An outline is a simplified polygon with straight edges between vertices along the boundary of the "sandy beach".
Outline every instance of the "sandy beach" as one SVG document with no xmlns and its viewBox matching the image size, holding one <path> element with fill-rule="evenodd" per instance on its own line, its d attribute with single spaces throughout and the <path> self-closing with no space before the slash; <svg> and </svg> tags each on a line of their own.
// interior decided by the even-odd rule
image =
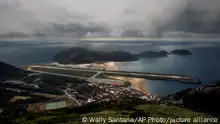
<svg viewBox="0 0 220 124">
<path fill-rule="evenodd" d="M 121 63 L 118 62 L 107 62 L 103 63 L 96 63 L 80 64 L 64 64 L 54 63 L 50 63 L 50 65 L 55 66 L 61 67 L 76 68 L 90 69 L 105 70 L 103 69 L 108 70 L 120 70 L 119 64 Z"/>
<path fill-rule="evenodd" d="M 97 69 L 104 70 L 102 69 L 109 70 L 119 70 L 120 69 L 119 64 L 119 62 L 108 62 L 100 64 L 96 63 L 92 63 L 90 66 L 90 69 Z"/>
<path fill-rule="evenodd" d="M 126 81 L 130 82 L 132 85 L 133 88 L 134 86 L 134 89 L 138 90 L 144 93 L 149 93 L 145 88 L 145 81 L 147 80 L 140 78 L 132 78 L 128 77 L 116 76 L 106 76 L 113 79 L 114 79 Z"/>
</svg>

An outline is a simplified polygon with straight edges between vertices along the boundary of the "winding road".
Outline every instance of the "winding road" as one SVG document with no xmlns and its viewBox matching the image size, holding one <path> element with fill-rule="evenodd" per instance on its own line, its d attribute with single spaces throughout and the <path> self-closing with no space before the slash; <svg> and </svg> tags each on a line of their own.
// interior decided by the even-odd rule
<svg viewBox="0 0 220 124">
<path fill-rule="evenodd" d="M 69 94 L 68 91 L 68 90 L 72 90 L 68 88 L 65 90 L 64 91 L 65 95 L 69 97 L 71 99 L 75 101 L 78 105 L 79 106 L 81 106 L 81 104 L 78 100 L 77 102 L 77 99 L 73 97 L 73 94 Z"/>
</svg>

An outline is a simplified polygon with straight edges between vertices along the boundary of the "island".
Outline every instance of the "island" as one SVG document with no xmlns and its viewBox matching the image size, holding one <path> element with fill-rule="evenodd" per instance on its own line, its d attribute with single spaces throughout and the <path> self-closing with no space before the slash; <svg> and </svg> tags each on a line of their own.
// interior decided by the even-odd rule
<svg viewBox="0 0 220 124">
<path fill-rule="evenodd" d="M 129 52 L 119 51 L 106 52 L 102 51 L 94 51 L 83 48 L 78 47 L 74 47 L 66 51 L 62 51 L 55 56 L 53 60 L 62 64 L 81 64 L 97 62 L 115 61 L 119 62 L 128 61 L 133 61 L 138 60 L 137 56 L 130 53 Z"/>
<path fill-rule="evenodd" d="M 189 50 L 185 50 L 181 49 L 179 50 L 175 50 L 171 51 L 171 54 L 182 55 L 192 55 L 192 54 Z"/>
<path fill-rule="evenodd" d="M 167 57 L 169 53 L 165 51 L 158 51 L 160 52 L 154 51 L 145 51 L 143 52 L 142 52 L 136 55 L 139 56 L 137 57 L 144 58 L 144 57 L 151 58 L 163 57 Z"/>
<path fill-rule="evenodd" d="M 104 51 L 99 51 L 89 50 L 85 48 L 78 47 L 74 47 L 70 49 L 67 49 L 69 50 L 59 52 L 53 59 L 54 61 L 59 63 L 60 64 L 78 64 L 97 63 L 103 63 L 108 61 L 117 62 L 123 62 L 136 61 L 142 58 L 153 58 L 166 57 L 170 54 L 183 55 L 191 55 L 192 53 L 188 50 L 174 50 L 170 52 L 170 53 L 164 50 L 160 51 L 146 51 L 139 53 L 135 54 L 129 53 L 131 52 L 119 51 L 112 51 L 108 52 Z"/>
</svg>

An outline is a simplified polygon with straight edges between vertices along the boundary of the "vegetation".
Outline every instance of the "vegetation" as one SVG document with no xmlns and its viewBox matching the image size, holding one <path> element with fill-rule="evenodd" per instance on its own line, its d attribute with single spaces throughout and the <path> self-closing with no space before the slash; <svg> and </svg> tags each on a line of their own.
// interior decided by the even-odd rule
<svg viewBox="0 0 220 124">
<path fill-rule="evenodd" d="M 65 51 L 62 51 L 55 56 L 54 59 L 56 61 L 62 64 L 69 64 L 67 63 L 76 64 L 90 63 L 97 62 L 114 61 L 131 61 L 138 60 L 136 56 L 128 52 L 120 51 L 104 52 L 106 51 L 96 51 L 88 50 L 84 48 L 76 47 L 74 47 L 70 49 Z"/>
<path fill-rule="evenodd" d="M 43 75 L 39 75 L 35 77 L 31 77 L 33 78 L 29 80 L 29 78 L 26 80 L 28 80 L 33 83 L 33 82 L 39 84 L 37 85 L 42 85 L 43 88 L 45 85 L 49 85 L 58 86 L 67 84 L 71 84 L 75 85 L 73 84 L 86 83 L 84 82 L 86 81 L 82 80 L 76 78 L 66 77 L 51 75 L 45 74 L 41 74 Z M 41 82 L 45 82 L 43 84 L 39 83 Z M 36 79 L 40 79 L 38 80 L 36 82 Z"/>
<path fill-rule="evenodd" d="M 218 100 L 220 95 L 220 81 L 216 81 L 218 82 L 213 82 L 200 86 L 202 87 L 196 88 L 189 88 L 178 92 L 173 94 L 171 94 L 166 98 L 173 100 L 182 100 L 184 104 L 184 106 L 193 110 L 195 110 L 203 112 L 207 112 L 207 111 L 213 115 L 220 115 L 220 112 L 216 110 L 220 110 L 220 101 Z"/>
<path fill-rule="evenodd" d="M 47 111 L 40 113 L 27 113 L 25 109 L 25 105 L 31 103 L 36 103 L 36 101 L 46 102 L 50 94 L 38 95 L 30 92 L 43 92 L 43 90 L 36 90 L 29 88 L 11 89 L 7 88 L 7 90 L 5 85 L 0 87 L 0 107 L 4 107 L 4 112 L 0 114 L 0 124 L 52 124 L 56 124 L 60 123 L 65 124 L 73 124 L 82 123 L 81 118 L 84 117 L 101 117 L 105 118 L 112 117 L 152 117 L 176 118 L 180 117 L 181 118 L 208 117 L 212 117 L 213 113 L 209 114 L 201 112 L 197 112 L 178 106 L 162 104 L 161 105 L 143 100 L 138 98 L 126 98 L 114 100 L 115 101 L 105 102 L 91 103 L 85 106 L 78 107 L 74 108 L 68 108 L 51 111 Z M 207 107 L 213 107 L 207 112 L 211 113 L 212 111 L 217 112 L 219 106 L 219 102 L 215 99 L 219 99 L 219 87 L 220 83 L 219 82 L 216 84 L 212 84 L 199 88 L 182 91 L 173 95 L 177 100 L 180 98 L 184 100 L 184 104 L 189 108 L 196 108 L 196 106 L 203 108 Z M 35 77 L 30 76 L 29 77 L 22 79 L 28 83 L 33 83 L 37 84 L 41 88 L 51 92 L 55 93 L 57 87 L 61 88 L 67 84 L 71 84 L 74 88 L 78 83 L 86 83 L 85 81 L 77 79 L 43 74 Z M 76 74 L 81 75 L 87 71 L 82 71 L 74 72 L 70 71 L 60 73 Z M 15 74 L 6 73 L 8 77 L 13 76 Z M 123 85 L 129 86 L 131 83 L 127 82 Z M 99 74 L 104 77 L 109 73 Z M 60 72 L 61 70 L 56 69 L 51 71 Z M 9 100 L 12 99 L 12 102 L 4 102 Z M 219 113 L 216 113 L 215 117 L 218 117 Z M 30 99 L 22 99 L 27 97 L 30 97 Z M 83 91 L 80 87 L 78 91 Z M 11 98 L 17 98 L 14 100 Z"/>
<path fill-rule="evenodd" d="M 122 85 L 125 87 L 130 87 L 131 85 L 132 84 L 128 81 L 127 81 Z"/>
<path fill-rule="evenodd" d="M 15 101 L 20 100 L 26 98 L 30 98 L 22 101 L 24 102 L 21 103 L 27 103 L 39 101 L 48 101 L 48 98 L 55 98 L 61 95 L 63 95 L 63 91 L 66 87 L 67 85 L 71 85 L 71 87 L 75 87 L 79 84 L 85 83 L 89 83 L 84 80 L 83 80 L 75 78 L 58 76 L 51 75 L 45 74 L 39 74 L 41 75 L 28 76 L 24 79 L 23 80 L 27 85 L 32 84 L 36 84 L 39 88 L 35 89 L 37 88 L 27 87 L 22 85 L 6 84 L 1 84 L 0 82 L 0 108 L 4 105 L 11 100 L 12 102 Z"/>
<path fill-rule="evenodd" d="M 145 51 L 143 52 L 138 54 L 137 56 L 140 58 L 146 57 L 151 58 L 163 57 L 167 57 L 169 53 L 165 51 L 158 51 L 160 52 L 154 51 Z"/>
<path fill-rule="evenodd" d="M 85 77 L 90 77 L 96 74 L 96 72 L 87 71 L 83 70 L 84 71 L 74 70 L 70 70 L 62 69 L 48 68 L 36 67 L 32 67 L 33 70 L 42 71 L 46 72 L 59 74 L 68 75 L 76 76 Z"/>
<path fill-rule="evenodd" d="M 192 53 L 188 50 L 184 50 L 178 49 L 180 50 L 175 50 L 171 51 L 172 54 L 185 55 L 192 55 Z"/>
<path fill-rule="evenodd" d="M 16 79 L 21 79 L 28 75 L 28 72 L 26 71 L 11 65 L 1 62 L 0 63 L 0 82 L 6 80 L 11 79 L 15 80 Z"/>
<path fill-rule="evenodd" d="M 78 47 L 74 47 L 70 49 L 67 49 L 69 50 L 59 52 L 54 58 L 53 60 L 59 63 L 64 64 L 78 64 L 89 63 L 100 62 L 113 61 L 117 62 L 130 61 L 135 61 L 141 58 L 148 58 L 167 57 L 168 55 L 169 54 L 176 54 L 183 55 L 190 54 L 191 52 L 187 50 L 175 50 L 170 53 L 166 52 L 168 51 L 145 51 L 137 54 L 133 54 L 129 52 L 121 51 L 113 51 L 109 52 L 103 51 L 96 51 L 90 50 L 83 48 Z"/>
<path fill-rule="evenodd" d="M 167 117 L 165 118 L 172 117 L 191 117 L 189 118 L 197 117 L 201 117 L 205 116 L 207 117 L 209 116 L 210 118 L 210 115 L 202 113 L 196 112 L 183 108 L 177 106 L 167 105 L 140 105 L 135 107 L 138 111 L 142 111 L 151 117 L 151 116 L 162 117 Z"/>
<path fill-rule="evenodd" d="M 86 106 L 78 108 L 70 109 L 64 109 L 53 111 L 46 111 L 42 113 L 34 113 L 18 114 L 15 116 L 11 116 L 15 114 L 15 113 L 6 114 L 4 115 L 0 115 L 0 119 L 2 123 L 27 124 L 48 124 L 53 123 L 71 124 L 75 124 L 82 123 L 81 118 L 84 117 L 101 117 L 105 118 L 112 117 L 116 118 L 119 117 L 131 118 L 140 117 L 153 117 L 176 118 L 180 117 L 183 118 L 208 117 L 212 117 L 211 115 L 192 111 L 187 109 L 176 106 L 164 105 L 159 105 L 144 103 L 143 101 L 135 99 L 127 99 L 120 103 L 115 102 L 109 103 L 105 103 L 93 104 Z"/>
</svg>

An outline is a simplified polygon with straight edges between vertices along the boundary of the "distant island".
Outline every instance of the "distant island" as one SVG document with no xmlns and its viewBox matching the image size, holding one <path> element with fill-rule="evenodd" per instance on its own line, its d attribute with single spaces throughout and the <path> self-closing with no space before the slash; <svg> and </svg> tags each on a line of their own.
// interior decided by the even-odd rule
<svg viewBox="0 0 220 124">
<path fill-rule="evenodd" d="M 94 51 L 88 50 L 84 48 L 76 47 L 75 47 L 66 51 L 62 51 L 59 53 L 54 57 L 54 61 L 56 61 L 63 64 L 69 64 L 69 63 L 73 64 L 77 64 L 90 63 L 97 62 L 114 61 L 120 62 L 127 61 L 133 61 L 138 60 L 137 56 L 132 54 L 128 52 L 120 51 L 107 52 L 101 51 Z"/>
<path fill-rule="evenodd" d="M 133 54 L 129 52 L 121 51 L 111 51 L 113 52 L 97 51 L 89 50 L 84 48 L 78 47 L 74 47 L 68 50 L 59 52 L 53 59 L 55 61 L 61 64 L 82 64 L 98 62 L 104 62 L 108 61 L 121 62 L 136 61 L 140 59 L 141 58 L 151 58 L 166 57 L 170 54 L 185 55 L 191 55 L 192 53 L 188 50 L 174 50 L 170 52 L 170 53 L 164 50 L 162 51 L 145 51 L 137 54 Z"/>
<path fill-rule="evenodd" d="M 172 53 L 171 54 L 185 55 L 192 55 L 192 53 L 188 50 L 174 50 L 170 52 Z"/>
<path fill-rule="evenodd" d="M 160 52 L 154 51 L 146 51 L 142 52 L 136 55 L 140 58 L 145 58 L 143 57 L 152 58 L 163 57 L 167 57 L 169 53 L 166 51 L 158 51 Z"/>
</svg>

